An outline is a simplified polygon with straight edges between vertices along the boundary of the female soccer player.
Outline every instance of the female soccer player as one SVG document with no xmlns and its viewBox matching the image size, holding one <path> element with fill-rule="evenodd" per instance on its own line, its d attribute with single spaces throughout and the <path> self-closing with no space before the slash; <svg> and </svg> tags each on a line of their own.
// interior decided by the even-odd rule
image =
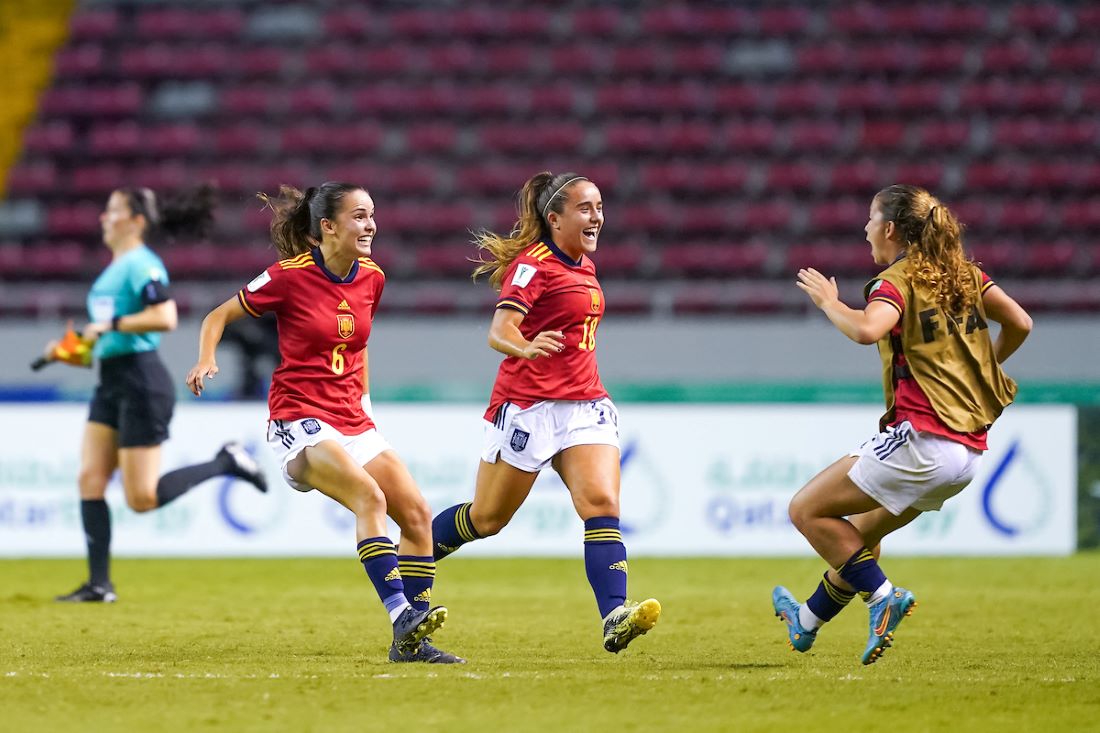
<svg viewBox="0 0 1100 733">
<path fill-rule="evenodd" d="M 484 231 L 475 242 L 490 257 L 474 271 L 474 277 L 488 273 L 490 284 L 501 293 L 489 330 L 489 346 L 504 354 L 485 419 L 485 439 L 473 501 L 448 508 L 432 520 L 437 561 L 467 542 L 496 534 L 507 524 L 528 495 L 539 472 L 551 465 L 563 479 L 585 528 L 584 542 L 586 571 L 603 620 L 604 648 L 616 654 L 655 625 L 662 609 L 654 598 L 635 604 L 626 601 L 627 561 L 619 526 L 620 460 L 617 411 L 600 381 L 595 354 L 597 329 L 604 312 L 604 299 L 591 258 L 604 222 L 601 192 L 590 180 L 577 174 L 540 172 L 525 183 L 520 196 L 520 217 L 508 238 Z"/>
<path fill-rule="evenodd" d="M 286 483 L 300 491 L 317 489 L 355 514 L 358 556 L 389 614 L 394 631 L 388 659 L 394 662 L 460 663 L 465 660 L 431 646 L 427 637 L 446 620 L 446 607 L 428 607 L 434 576 L 430 509 L 403 462 L 376 429 L 370 404 L 367 342 L 386 278 L 369 256 L 376 230 L 374 201 L 362 186 L 328 181 L 303 193 L 285 185 L 276 199 L 261 195 L 274 211 L 270 233 L 282 258 L 206 317 L 201 327 L 199 360 L 187 375 L 187 384 L 196 396 L 202 393 L 205 379 L 219 373 L 214 354 L 227 324 L 248 315 L 257 317 L 270 310 L 276 317 L 281 358 L 270 385 L 268 443 L 279 458 Z M 400 525 L 402 556 L 387 535 L 386 512 Z"/>
<path fill-rule="evenodd" d="M 963 254 L 960 226 L 952 212 L 924 189 L 897 184 L 880 191 L 872 201 L 866 231 L 874 262 L 886 268 L 865 288 L 866 308 L 855 311 L 839 301 L 836 281 L 810 268 L 799 270 L 797 284 L 844 334 L 861 345 L 877 342 L 883 365 L 887 412 L 879 423 L 882 432 L 817 475 L 790 501 L 789 518 L 831 568 L 811 597 L 802 605 L 781 585 L 773 591 L 774 612 L 787 623 L 790 646 L 801 653 L 809 650 L 821 625 L 835 616 L 859 591 L 870 611 L 870 635 L 862 656 L 863 665 L 874 663 L 891 644 L 896 627 L 916 604 L 912 592 L 892 585 L 878 565 L 878 547 L 882 537 L 914 520 L 921 512 L 940 510 L 944 501 L 963 490 L 974 477 L 987 442 L 987 430 L 1016 395 L 1016 384 L 999 367 L 1025 340 L 1033 326 L 1029 314 Z M 1001 324 L 996 340 L 990 338 L 987 319 Z"/>
<path fill-rule="evenodd" d="M 59 602 L 113 602 L 118 599 L 109 572 L 111 524 L 104 492 L 115 469 L 119 467 L 126 500 L 136 513 L 161 508 L 206 479 L 221 475 L 236 475 L 266 492 L 266 482 L 256 462 L 236 443 L 227 444 L 207 463 L 177 469 L 160 477 L 161 445 L 166 439 L 175 403 L 173 382 L 157 352 L 162 332 L 177 328 L 177 310 L 168 290 L 168 276 L 162 262 L 145 243 L 161 235 L 204 232 L 212 219 L 213 191 L 205 187 L 161 203 L 149 188 L 114 190 L 100 218 L 103 241 L 112 254 L 112 262 L 95 280 L 88 298 L 90 322 L 81 333 L 85 343 L 94 343 L 94 356 L 98 358 L 100 377 L 92 399 L 82 442 L 79 481 L 82 518 L 87 547 L 89 580 L 71 593 L 56 597 Z M 56 341 L 46 346 L 46 359 L 54 358 Z"/>
</svg>

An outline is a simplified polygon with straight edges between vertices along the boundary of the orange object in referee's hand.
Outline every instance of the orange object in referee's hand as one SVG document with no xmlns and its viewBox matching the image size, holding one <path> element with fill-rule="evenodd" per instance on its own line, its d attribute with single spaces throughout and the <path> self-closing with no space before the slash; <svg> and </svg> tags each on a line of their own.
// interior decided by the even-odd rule
<svg viewBox="0 0 1100 733">
<path fill-rule="evenodd" d="M 67 363 L 71 365 L 83 367 L 90 367 L 92 363 L 92 349 L 94 342 L 83 338 L 73 329 L 71 321 L 62 339 L 56 345 L 50 355 L 51 360 Z"/>
</svg>

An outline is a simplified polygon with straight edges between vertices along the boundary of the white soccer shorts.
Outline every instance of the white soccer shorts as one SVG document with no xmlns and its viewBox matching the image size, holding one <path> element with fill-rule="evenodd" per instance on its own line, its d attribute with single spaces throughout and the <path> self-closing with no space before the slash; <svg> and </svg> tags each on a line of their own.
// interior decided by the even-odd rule
<svg viewBox="0 0 1100 733">
<path fill-rule="evenodd" d="M 499 458 L 508 464 L 527 472 L 537 472 L 549 465 L 554 456 L 566 449 L 577 445 L 604 444 L 619 447 L 618 412 L 611 400 L 606 397 L 597 400 L 581 401 L 543 401 L 522 410 L 508 402 L 504 404 L 495 422 L 485 421 L 485 442 L 481 457 L 486 463 L 495 463 Z"/>
<path fill-rule="evenodd" d="M 304 448 L 316 445 L 325 440 L 333 440 L 339 443 L 359 465 L 364 466 L 384 451 L 392 448 L 375 427 L 359 435 L 346 436 L 325 422 L 315 418 L 305 418 L 296 421 L 278 420 L 269 421 L 267 437 L 268 444 L 279 460 L 283 479 L 293 488 L 302 492 L 312 491 L 314 487 L 296 481 L 288 475 L 287 466 Z"/>
<path fill-rule="evenodd" d="M 923 511 L 938 511 L 945 501 L 963 490 L 974 479 L 983 453 L 946 437 L 914 430 L 907 420 L 878 434 L 848 455 L 859 457 L 847 475 L 858 487 L 894 515 L 899 515 L 910 507 Z"/>
</svg>

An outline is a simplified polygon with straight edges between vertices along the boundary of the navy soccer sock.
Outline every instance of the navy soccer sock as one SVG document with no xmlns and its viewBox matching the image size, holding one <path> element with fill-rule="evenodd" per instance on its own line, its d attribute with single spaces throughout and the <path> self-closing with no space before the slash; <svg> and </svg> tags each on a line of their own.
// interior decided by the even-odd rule
<svg viewBox="0 0 1100 733">
<path fill-rule="evenodd" d="M 870 596 L 880 589 L 886 581 L 886 576 L 880 568 L 874 556 L 868 548 L 862 547 L 847 560 L 837 571 L 843 580 L 858 591 L 862 595 Z"/>
<path fill-rule="evenodd" d="M 435 574 L 435 560 L 430 556 L 397 555 L 398 568 L 404 585 L 404 591 L 409 602 L 416 611 L 427 611 L 431 603 L 431 595 Z"/>
<path fill-rule="evenodd" d="M 392 621 L 409 605 L 405 595 L 405 589 L 399 569 L 395 546 L 389 538 L 384 536 L 365 539 L 357 544 L 357 548 L 360 559 Z"/>
<path fill-rule="evenodd" d="M 848 603 L 854 598 L 856 592 L 846 591 L 833 584 L 828 578 L 828 573 L 825 573 L 824 578 L 806 603 L 812 613 L 823 622 L 830 621 L 845 608 Z"/>
<path fill-rule="evenodd" d="M 585 521 L 584 550 L 586 574 L 595 595 L 601 619 L 617 607 L 625 603 L 627 584 L 627 559 L 625 547 L 623 543 L 617 517 L 595 517 Z"/>
<path fill-rule="evenodd" d="M 473 503 L 465 503 L 450 507 L 440 512 L 433 520 L 432 527 L 434 547 L 433 551 L 434 559 L 438 561 L 453 553 L 464 544 L 482 538 L 476 530 L 470 517 L 470 509 Z"/>
<path fill-rule="evenodd" d="M 81 500 L 81 515 L 86 540 L 89 570 L 89 582 L 93 585 L 108 587 L 111 585 L 109 569 L 109 552 L 111 537 L 111 518 L 105 499 Z"/>
</svg>

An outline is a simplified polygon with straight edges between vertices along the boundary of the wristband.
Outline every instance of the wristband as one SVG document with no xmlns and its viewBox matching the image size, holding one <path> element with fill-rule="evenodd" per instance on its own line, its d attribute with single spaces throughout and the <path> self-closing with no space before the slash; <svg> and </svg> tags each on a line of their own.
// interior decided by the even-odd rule
<svg viewBox="0 0 1100 733">
<path fill-rule="evenodd" d="M 123 316 L 117 315 L 111 319 L 110 327 L 109 331 L 119 331 L 120 318 Z"/>
</svg>

